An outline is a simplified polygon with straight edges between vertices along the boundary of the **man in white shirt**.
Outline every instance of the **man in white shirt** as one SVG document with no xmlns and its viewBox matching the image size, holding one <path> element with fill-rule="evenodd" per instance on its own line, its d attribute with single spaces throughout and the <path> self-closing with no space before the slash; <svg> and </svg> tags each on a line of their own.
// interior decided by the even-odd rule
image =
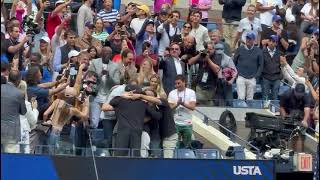
<svg viewBox="0 0 320 180">
<path fill-rule="evenodd" d="M 177 26 L 177 22 L 180 18 L 180 12 L 178 11 L 172 11 L 172 16 L 159 26 L 158 25 L 157 31 L 162 34 L 159 42 L 159 55 L 162 56 L 163 56 L 164 52 L 167 47 L 169 47 L 170 43 L 175 35 L 180 35 L 181 33 L 181 29 Z"/>
<path fill-rule="evenodd" d="M 255 44 L 259 44 L 261 36 L 262 29 L 261 26 L 260 19 L 255 17 L 256 9 L 257 8 L 253 5 L 249 5 L 247 9 L 247 17 L 242 19 L 239 24 L 237 31 L 236 37 L 232 47 L 234 47 L 231 49 L 235 49 L 236 46 L 239 40 L 240 40 L 240 42 L 244 44 L 246 41 L 246 34 L 249 32 L 254 32 L 257 36 Z M 241 36 L 241 40 L 240 38 Z"/>
<path fill-rule="evenodd" d="M 189 148 L 191 143 L 192 131 L 192 111 L 195 109 L 196 105 L 196 96 L 195 91 L 191 90 L 193 89 L 186 88 L 186 80 L 184 76 L 182 75 L 177 75 L 175 79 L 175 89 L 170 92 L 168 97 L 168 101 L 171 108 L 175 110 L 174 117 L 175 122 L 178 135 L 180 140 L 184 143 L 177 147 L 184 148 Z"/>
<path fill-rule="evenodd" d="M 135 34 L 138 34 L 143 26 L 148 17 L 149 13 L 149 11 L 150 11 L 148 6 L 146 5 L 139 5 L 141 6 L 137 6 L 138 11 L 136 12 L 137 18 L 132 19 L 131 23 L 130 24 L 130 28 L 132 28 L 135 32 Z"/>
<path fill-rule="evenodd" d="M 283 5 L 281 0 L 257 0 L 256 8 L 258 12 L 259 10 L 260 12 L 260 18 L 262 27 L 264 30 L 264 28 L 272 26 L 272 18 L 275 13 L 276 15 L 276 7 L 282 8 Z"/>
<path fill-rule="evenodd" d="M 210 38 L 208 34 L 208 29 L 200 24 L 200 22 L 202 18 L 202 13 L 199 11 L 193 11 L 191 15 L 192 29 L 190 33 L 191 36 L 195 37 L 197 45 L 196 44 L 196 49 L 197 51 L 204 50 L 204 43 L 206 43 L 210 41 Z"/>
</svg>

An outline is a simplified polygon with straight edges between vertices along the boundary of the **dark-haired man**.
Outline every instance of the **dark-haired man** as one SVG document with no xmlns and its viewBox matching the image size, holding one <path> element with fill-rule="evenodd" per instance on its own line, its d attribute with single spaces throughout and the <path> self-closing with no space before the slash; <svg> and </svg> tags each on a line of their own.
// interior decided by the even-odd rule
<svg viewBox="0 0 320 180">
<path fill-rule="evenodd" d="M 195 109 L 196 105 L 196 95 L 194 91 L 192 89 L 186 88 L 186 80 L 184 76 L 182 75 L 177 75 L 175 79 L 175 89 L 170 92 L 168 96 L 168 101 L 172 109 L 175 109 L 174 119 L 175 121 L 177 132 L 179 136 L 178 140 L 182 140 L 183 144 L 179 144 L 181 148 L 189 148 L 191 143 L 192 131 L 192 116 L 191 112 Z"/>
<path fill-rule="evenodd" d="M 204 47 L 204 43 L 206 43 L 210 41 L 210 38 L 208 34 L 208 29 L 202 25 L 201 26 L 200 22 L 202 18 L 202 13 L 199 11 L 195 11 L 191 13 L 191 17 L 192 29 L 190 33 L 191 36 L 195 37 L 196 41 L 196 48 L 198 51 L 206 49 Z"/>
<path fill-rule="evenodd" d="M 62 70 L 68 66 L 68 62 L 69 58 L 68 57 L 68 53 L 72 50 L 80 51 L 80 48 L 76 47 L 75 43 L 76 33 L 70 30 L 68 31 L 66 31 L 65 34 L 64 34 L 67 41 L 67 44 L 63 46 L 56 49 L 55 54 L 53 60 L 53 68 L 55 72 L 63 72 L 60 70 Z"/>
<path fill-rule="evenodd" d="M 155 111 L 156 110 L 151 109 L 149 105 L 143 101 L 137 98 L 129 99 L 119 96 L 111 100 L 109 104 L 103 104 L 101 110 L 106 111 L 110 111 L 115 110 L 116 115 L 118 123 L 118 131 L 115 142 L 115 148 L 123 148 L 140 149 L 141 145 L 141 136 L 144 123 L 144 119 L 147 114 L 151 115 L 151 119 L 160 119 L 160 114 Z M 138 96 L 143 97 L 141 88 L 135 85 L 127 85 L 125 89 L 126 92 L 135 92 Z M 128 153 L 122 150 L 123 151 L 117 151 L 116 155 L 126 156 Z"/>
</svg>

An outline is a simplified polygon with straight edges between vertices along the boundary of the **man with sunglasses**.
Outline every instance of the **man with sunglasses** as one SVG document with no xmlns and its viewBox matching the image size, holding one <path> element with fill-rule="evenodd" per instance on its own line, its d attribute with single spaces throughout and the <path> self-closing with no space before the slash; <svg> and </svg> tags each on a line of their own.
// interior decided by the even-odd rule
<svg viewBox="0 0 320 180">
<path fill-rule="evenodd" d="M 172 43 L 170 47 L 170 56 L 164 60 L 161 60 L 159 63 L 159 69 L 162 69 L 163 71 L 163 76 L 162 80 L 164 89 L 167 94 L 169 94 L 175 87 L 175 79 L 177 75 L 185 75 L 185 63 L 181 61 L 179 55 L 180 57 L 181 51 L 180 46 L 176 43 Z"/>
<path fill-rule="evenodd" d="M 260 42 L 260 34 L 262 31 L 260 20 L 260 19 L 255 17 L 256 9 L 254 5 L 249 5 L 247 9 L 247 17 L 242 19 L 239 24 L 238 29 L 237 27 L 237 32 L 235 40 L 232 45 L 232 49 L 235 49 L 239 40 L 240 40 L 240 43 L 243 44 L 245 43 L 246 39 L 245 37 L 247 32 L 251 32 L 252 30 L 256 34 L 258 35 L 256 40 L 255 44 L 259 44 L 257 43 Z M 241 36 L 241 41 L 240 39 Z"/>
</svg>

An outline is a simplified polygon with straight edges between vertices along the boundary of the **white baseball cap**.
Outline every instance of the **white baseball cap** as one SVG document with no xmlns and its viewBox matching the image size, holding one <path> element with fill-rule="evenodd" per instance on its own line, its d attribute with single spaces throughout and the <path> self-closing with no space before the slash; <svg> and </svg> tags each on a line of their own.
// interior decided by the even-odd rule
<svg viewBox="0 0 320 180">
<path fill-rule="evenodd" d="M 68 58 L 70 59 L 70 58 L 78 56 L 78 55 L 81 53 L 75 50 L 71 50 L 68 54 Z"/>
<path fill-rule="evenodd" d="M 59 5 L 57 4 L 62 4 L 66 2 L 63 0 L 59 0 L 55 2 L 55 6 Z"/>
<path fill-rule="evenodd" d="M 50 38 L 47 36 L 42 36 L 40 40 L 44 40 L 45 42 L 50 43 Z"/>
</svg>

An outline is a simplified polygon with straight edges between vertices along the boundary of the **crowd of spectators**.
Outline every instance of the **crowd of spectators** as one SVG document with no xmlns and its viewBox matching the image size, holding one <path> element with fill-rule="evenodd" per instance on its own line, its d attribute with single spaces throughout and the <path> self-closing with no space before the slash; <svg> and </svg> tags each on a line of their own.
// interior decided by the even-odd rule
<svg viewBox="0 0 320 180">
<path fill-rule="evenodd" d="M 256 5 L 251 4 L 245 7 L 246 0 L 219 0 L 222 9 L 222 24 L 216 29 L 207 29 L 212 0 L 189 0 L 189 14 L 186 19 L 172 6 L 173 2 L 162 3 L 156 0 L 153 12 L 147 5 L 131 2 L 122 10 L 113 0 L 85 0 L 81 3 L 70 0 L 45 1 L 31 0 L 13 0 L 13 4 L 5 4 L 1 0 L 1 142 L 5 152 L 16 152 L 35 153 L 40 145 L 50 145 L 49 152 L 59 148 L 62 144 L 78 147 L 86 147 L 88 143 L 88 131 L 103 128 L 105 141 L 102 146 L 106 148 L 164 149 L 164 157 L 168 158 L 173 157 L 173 148 L 191 148 L 191 143 L 194 138 L 192 128 L 192 111 L 198 106 L 231 106 L 234 98 L 247 101 L 254 99 L 258 83 L 262 86 L 262 100 L 280 100 L 280 114 L 285 116 L 295 109 L 303 112 L 302 125 L 318 128 L 319 96 L 319 0 L 298 1 L 258 0 Z M 285 86 L 290 88 L 281 94 L 279 90 Z M 124 151 L 115 151 L 115 155 L 126 155 Z M 155 155 L 141 151 L 141 156 Z M 236 86 L 236 96 L 232 93 Z M 242 17 L 244 11 L 246 16 Z"/>
</svg>

